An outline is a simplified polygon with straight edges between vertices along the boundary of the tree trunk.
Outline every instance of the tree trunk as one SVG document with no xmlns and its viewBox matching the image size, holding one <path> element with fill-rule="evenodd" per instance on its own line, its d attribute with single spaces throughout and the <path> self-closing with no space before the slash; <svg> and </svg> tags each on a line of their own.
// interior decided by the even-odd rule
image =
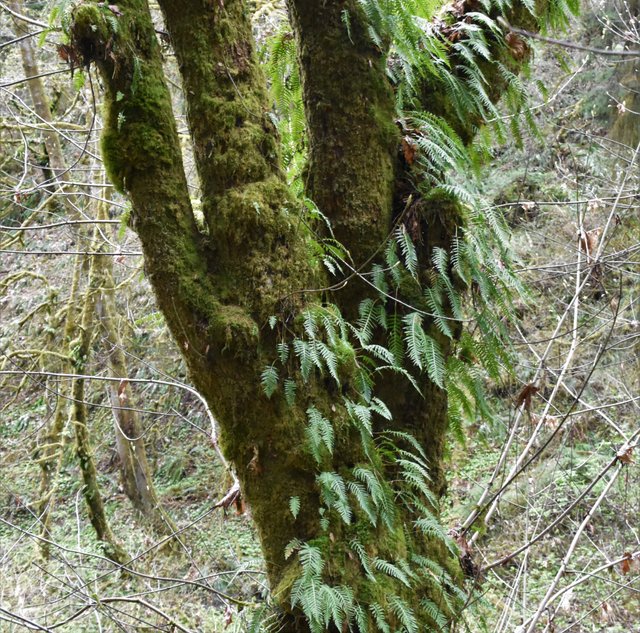
<svg viewBox="0 0 640 633">
<path fill-rule="evenodd" d="M 640 141 L 640 63 L 635 57 L 631 61 L 618 64 L 617 73 L 621 85 L 625 92 L 621 105 L 618 109 L 610 135 L 615 140 L 626 145 L 633 153 Z M 618 14 L 622 19 L 632 23 L 637 20 L 640 15 L 640 0 L 631 0 L 620 7 Z"/>
<path fill-rule="evenodd" d="M 74 372 L 80 376 L 73 378 L 71 394 L 72 400 L 70 416 L 76 439 L 76 452 L 84 483 L 83 493 L 93 528 L 106 556 L 118 564 L 124 564 L 130 559 L 117 541 L 110 528 L 99 486 L 88 425 L 88 419 L 85 395 L 85 380 L 81 377 L 85 372 L 87 361 L 91 353 L 91 344 L 95 328 L 95 308 L 96 298 L 100 291 L 101 279 L 99 260 L 100 255 L 93 255 L 82 311 L 82 318 L 78 330 L 78 336 L 73 342 L 72 356 Z M 94 248 L 97 240 L 93 239 Z"/>
<path fill-rule="evenodd" d="M 381 388 L 393 412 L 393 421 L 375 401 L 360 398 L 354 383 L 363 376 L 362 358 L 344 335 L 328 350 L 330 320 L 339 331 L 344 321 L 335 308 L 303 291 L 327 284 L 311 254 L 309 234 L 280 174 L 276 133 L 269 119 L 264 79 L 255 60 L 248 10 L 243 1 L 159 0 L 182 76 L 190 129 L 201 186 L 205 228 L 198 230 L 190 203 L 173 113 L 151 18 L 144 0 L 124 0 L 118 4 L 118 28 L 114 31 L 109 7 L 86 2 L 74 8 L 70 42 L 85 64 L 97 63 L 107 91 L 102 146 L 109 177 L 133 202 L 132 223 L 142 242 L 147 270 L 160 307 L 188 365 L 193 380 L 220 422 L 222 447 L 236 470 L 259 532 L 273 595 L 283 612 L 282 631 L 340 631 L 350 621 L 356 629 L 432 630 L 455 611 L 451 596 L 462 575 L 435 518 L 437 505 L 425 484 L 426 461 L 403 450 L 411 439 L 387 431 L 409 432 L 417 438 L 435 475 L 434 488 L 442 489 L 441 459 L 447 423 L 445 390 L 422 378 L 425 399 L 393 380 Z M 355 0 L 336 2 L 290 0 L 289 7 L 298 42 L 311 149 L 309 172 L 310 191 L 350 253 L 356 267 L 370 263 L 392 229 L 395 218 L 412 199 L 406 188 L 407 171 L 399 159 L 400 130 L 396 127 L 393 94 L 385 75 L 385 54 L 368 43 L 363 13 Z M 442 196 L 422 204 L 420 259 L 427 275 L 435 245 L 447 247 L 462 218 L 456 202 Z M 278 343 L 282 360 L 292 341 L 325 351 L 334 364 L 315 362 L 323 371 L 305 370 L 302 352 L 281 363 L 298 394 L 295 400 L 274 385 L 265 392 L 258 386 L 275 373 Z M 349 292 L 333 297 L 348 319 L 354 316 L 367 285 L 359 282 Z M 326 329 L 319 335 L 310 323 L 315 312 Z M 449 343 L 432 328 L 446 355 Z M 307 339 L 299 315 L 306 308 Z"/>
<path fill-rule="evenodd" d="M 36 459 L 41 469 L 38 506 L 41 535 L 48 539 L 51 515 L 55 502 L 55 488 L 63 457 L 63 434 L 68 406 L 68 386 L 63 382 L 57 387 L 58 395 L 51 422 L 44 425 L 38 440 Z M 33 77 L 28 83 L 28 87 L 35 114 L 45 125 L 43 134 L 49 169 L 53 172 L 53 182 L 57 183 L 59 175 L 65 171 L 65 163 L 58 135 L 53 125 L 49 100 L 40 73 L 32 38 L 26 36 L 19 44 L 22 65 L 26 77 Z M 79 315 L 78 299 L 80 278 L 86 259 L 83 255 L 76 255 L 67 306 L 64 315 L 62 345 L 65 350 L 75 334 Z M 80 218 L 72 197 L 63 196 L 63 203 L 70 218 L 76 220 Z M 28 35 L 28 27 L 18 19 L 13 19 L 16 35 Z M 72 367 L 71 358 L 67 361 L 61 361 L 55 369 L 62 373 L 70 373 Z M 40 552 L 45 559 L 49 557 L 49 540 L 42 540 L 40 544 Z M 12 10 L 22 14 L 22 0 L 11 2 Z M 81 229 L 72 229 L 76 238 L 82 237 Z"/>
<path fill-rule="evenodd" d="M 147 459 L 142 427 L 136 408 L 136 402 L 129 384 L 126 380 L 118 384 L 110 382 L 108 386 L 114 421 L 114 429 L 120 466 L 122 486 L 133 505 L 159 534 L 171 534 L 177 531 L 174 521 L 163 511 L 154 486 L 151 471 Z M 104 348 L 112 376 L 125 377 L 129 375 L 126 361 L 116 323 L 115 300 L 110 258 L 104 257 L 100 263 L 103 268 L 102 275 L 103 285 L 101 297 L 97 304 L 97 310 L 101 325 L 104 331 Z"/>
<path fill-rule="evenodd" d="M 56 484 L 61 468 L 64 452 L 64 432 L 68 407 L 69 389 L 63 381 L 57 388 L 57 397 L 53 416 L 50 424 L 45 426 L 38 440 L 38 445 L 36 453 L 36 460 L 40 466 L 41 474 L 39 490 L 38 511 L 40 523 L 40 533 L 46 540 L 40 541 L 40 550 L 43 558 L 48 559 L 50 552 L 49 541 L 50 535 L 49 531 L 51 516 L 56 498 Z M 76 329 L 78 316 L 79 280 L 85 259 L 84 255 L 77 255 L 74 262 L 71 286 L 66 308 L 62 341 L 63 349 L 67 349 Z M 65 372 L 71 372 L 72 368 L 71 358 L 67 363 L 61 363 L 60 371 Z"/>
</svg>

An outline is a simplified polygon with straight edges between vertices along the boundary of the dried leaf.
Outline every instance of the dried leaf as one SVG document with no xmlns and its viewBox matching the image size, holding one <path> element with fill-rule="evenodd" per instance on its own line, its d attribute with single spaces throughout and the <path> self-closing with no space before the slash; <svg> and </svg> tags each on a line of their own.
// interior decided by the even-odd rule
<svg viewBox="0 0 640 633">
<path fill-rule="evenodd" d="M 612 622 L 613 622 L 615 615 L 614 615 L 612 606 L 606 601 L 601 604 L 601 610 L 599 619 L 602 624 L 606 624 Z"/>
<path fill-rule="evenodd" d="M 531 418 L 532 422 L 537 425 L 541 421 L 545 428 L 549 429 L 551 431 L 555 431 L 558 427 L 561 421 L 562 421 L 562 417 L 560 416 L 547 415 L 542 418 L 532 413 Z"/>
<path fill-rule="evenodd" d="M 224 619 L 224 628 L 226 629 L 232 623 L 233 619 L 233 614 L 234 614 L 233 610 L 230 605 L 227 605 L 225 610 Z"/>
<path fill-rule="evenodd" d="M 454 43 L 460 40 L 462 34 L 460 28 L 449 27 L 442 29 L 442 33 L 450 42 Z"/>
<path fill-rule="evenodd" d="M 464 1 L 458 0 L 449 7 L 449 11 L 455 16 L 459 18 L 463 16 L 465 12 L 465 5 Z"/>
<path fill-rule="evenodd" d="M 118 398 L 121 404 L 124 404 L 128 399 L 126 391 L 127 386 L 129 385 L 129 381 L 125 379 L 120 381 L 117 392 Z"/>
<path fill-rule="evenodd" d="M 597 249 L 603 229 L 602 227 L 597 227 L 589 231 L 583 232 L 580 236 L 580 249 L 587 254 L 587 261 L 592 261 L 592 256 Z"/>
<path fill-rule="evenodd" d="M 476 564 L 473 558 L 473 551 L 464 534 L 458 528 L 453 528 L 448 531 L 449 536 L 453 538 L 460 550 L 459 561 L 464 574 L 470 578 L 479 579 L 481 572 L 480 567 Z"/>
<path fill-rule="evenodd" d="M 529 55 L 529 47 L 525 40 L 515 33 L 510 31 L 505 38 L 508 47 L 513 57 L 517 60 L 523 60 Z"/>
<path fill-rule="evenodd" d="M 63 44 L 57 45 L 57 51 L 58 55 L 61 59 L 67 63 L 72 66 L 80 66 L 80 58 L 76 49 L 69 45 Z"/>
<path fill-rule="evenodd" d="M 216 503 L 214 507 L 221 507 L 226 510 L 237 501 L 241 493 L 239 484 L 236 481 L 227 492 L 223 498 Z"/>
<path fill-rule="evenodd" d="M 625 552 L 624 556 L 625 558 L 621 561 L 620 566 L 621 573 L 626 576 L 631 570 L 632 554 L 629 552 Z"/>
<path fill-rule="evenodd" d="M 625 445 L 617 452 L 617 457 L 621 464 L 627 465 L 633 463 L 633 451 L 634 447 L 632 446 Z"/>
<path fill-rule="evenodd" d="M 456 543 L 460 549 L 464 554 L 472 554 L 472 549 L 464 535 L 460 535 L 455 538 Z"/>
<path fill-rule="evenodd" d="M 403 155 L 405 160 L 408 165 L 412 165 L 415 161 L 417 153 L 417 147 L 416 143 L 412 140 L 410 136 L 404 136 L 402 139 L 402 147 Z"/>
<path fill-rule="evenodd" d="M 530 413 L 532 397 L 539 391 L 539 387 L 532 383 L 528 383 L 521 390 L 517 396 L 515 400 L 515 404 L 516 408 L 520 408 L 523 404 L 526 411 Z"/>
</svg>

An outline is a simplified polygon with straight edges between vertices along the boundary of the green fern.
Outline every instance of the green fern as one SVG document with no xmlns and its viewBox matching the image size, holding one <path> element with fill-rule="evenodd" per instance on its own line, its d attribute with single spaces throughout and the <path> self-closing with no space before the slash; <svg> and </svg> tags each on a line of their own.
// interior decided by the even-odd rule
<svg viewBox="0 0 640 633">
<path fill-rule="evenodd" d="M 277 369 L 272 365 L 268 365 L 263 371 L 261 375 L 261 384 L 264 392 L 267 398 L 272 398 L 271 397 L 277 388 L 279 378 Z"/>
<path fill-rule="evenodd" d="M 334 444 L 334 431 L 331 422 L 326 418 L 314 407 L 310 407 L 307 411 L 308 420 L 308 424 L 306 428 L 306 434 L 310 450 L 317 463 L 321 463 L 323 456 L 323 450 L 325 450 L 331 455 L 333 454 Z"/>
</svg>

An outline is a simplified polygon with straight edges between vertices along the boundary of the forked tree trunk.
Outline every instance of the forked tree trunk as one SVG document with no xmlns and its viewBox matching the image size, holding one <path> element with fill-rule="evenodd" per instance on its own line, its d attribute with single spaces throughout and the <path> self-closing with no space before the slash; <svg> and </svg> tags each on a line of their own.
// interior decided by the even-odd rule
<svg viewBox="0 0 640 633">
<path fill-rule="evenodd" d="M 107 92 L 102 147 L 108 173 L 115 186 L 133 200 L 132 223 L 142 242 L 148 274 L 169 327 L 188 364 L 193 380 L 220 422 L 223 450 L 235 467 L 258 528 L 273 594 L 284 614 L 282 631 L 308 631 L 299 607 L 292 609 L 291 601 L 304 570 L 314 566 L 302 552 L 319 551 L 322 590 L 352 601 L 373 631 L 378 606 L 392 627 L 398 629 L 410 605 L 420 631 L 432 630 L 434 613 L 451 614 L 446 595 L 460 575 L 456 562 L 437 539 L 425 537 L 415 526 L 415 512 L 400 504 L 377 523 L 356 507 L 350 520 L 342 520 L 321 493 L 320 475 L 339 478 L 357 492 L 356 472 L 369 468 L 371 488 L 390 486 L 378 478 L 399 468 L 371 449 L 374 441 L 353 423 L 342 396 L 355 396 L 346 381 L 337 389 L 325 376 L 313 376 L 305 385 L 297 372 L 298 398 L 291 404 L 279 389 L 269 399 L 260 388 L 260 373 L 276 358 L 276 344 L 289 332 L 301 332 L 300 309 L 323 304 L 304 290 L 327 284 L 309 254 L 308 236 L 280 173 L 277 138 L 269 118 L 265 82 L 255 59 L 248 11 L 244 1 L 159 0 L 182 76 L 190 129 L 201 186 L 205 231 L 198 230 L 191 207 L 176 128 L 153 26 L 145 0 L 124 0 L 117 5 L 117 30 L 112 30 L 113 14 L 106 5 L 86 2 L 74 8 L 70 42 L 85 64 L 97 63 Z M 368 43 L 363 14 L 357 1 L 289 0 L 289 7 L 299 47 L 312 152 L 308 175 L 312 195 L 359 267 L 374 258 L 404 200 L 399 194 L 404 178 L 398 159 L 400 132 L 395 123 L 393 96 L 385 74 L 384 54 Z M 394 413 L 393 428 L 417 436 L 431 462 L 436 488 L 441 488 L 441 458 L 446 429 L 446 396 L 440 388 L 425 383 L 426 398 L 410 395 L 407 388 L 393 382 L 383 390 Z M 433 246 L 447 246 L 459 219 L 453 202 L 434 200 L 424 220 L 423 264 L 428 267 Z M 309 410 L 312 406 L 332 421 L 333 448 L 316 463 L 309 453 Z M 358 285 L 332 298 L 350 318 L 367 289 Z M 406 564 L 432 570 L 406 578 L 401 568 Z M 343 24 L 347 10 L 351 31 Z M 273 315 L 278 327 L 268 327 Z"/>
</svg>

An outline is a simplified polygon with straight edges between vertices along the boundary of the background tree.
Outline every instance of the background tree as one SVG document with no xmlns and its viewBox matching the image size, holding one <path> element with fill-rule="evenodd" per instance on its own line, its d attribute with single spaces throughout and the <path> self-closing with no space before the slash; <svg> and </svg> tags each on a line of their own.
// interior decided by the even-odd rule
<svg viewBox="0 0 640 633">
<path fill-rule="evenodd" d="M 109 257 L 103 257 L 97 254 L 89 261 L 93 274 L 83 307 L 78 306 L 73 292 L 70 297 L 66 317 L 64 343 L 70 345 L 70 359 L 58 368 L 62 373 L 71 371 L 71 365 L 86 364 L 89 353 L 94 323 L 93 307 L 98 306 L 105 314 L 100 317 L 114 348 L 110 354 L 112 368 L 118 376 L 127 376 L 125 359 L 119 348 L 119 340 L 113 317 L 115 306 L 113 292 L 101 292 L 101 287 L 112 277 L 112 263 Z M 147 462 L 144 444 L 139 439 L 141 428 L 134 411 L 116 407 L 116 435 L 124 489 L 136 508 L 162 533 L 175 528 L 159 506 Z M 52 117 L 51 107 L 39 69 L 34 43 L 29 37 L 29 26 L 18 18 L 23 8 L 19 1 L 11 4 L 16 33 L 21 37 L 19 44 L 23 69 L 26 77 L 33 78 L 27 83 L 35 114 L 46 127 L 44 135 L 44 148 L 48 164 L 52 171 L 51 184 L 64 187 L 60 180 L 68 169 Z M 62 393 L 56 405 L 56 411 L 50 424 L 44 426 L 43 439 L 38 458 L 42 469 L 40 508 L 43 536 L 48 534 L 48 519 L 55 500 L 55 480 L 60 466 L 62 450 L 62 437 L 67 399 Z M 82 212 L 72 196 L 63 196 L 62 202 L 69 218 L 75 222 L 76 239 L 87 242 L 99 251 L 98 243 L 87 236 L 82 220 Z M 98 506 L 91 513 L 97 525 L 101 526 L 97 533 L 110 536 L 104 540 L 111 552 L 114 540 L 106 524 L 106 519 Z M 87 266 L 87 258 L 80 253 L 76 258 L 73 288 L 78 286 L 78 277 Z M 87 500 L 89 504 L 96 502 L 100 495 L 94 475 L 87 475 L 93 483 L 88 488 Z M 78 450 L 85 456 L 83 463 L 89 464 L 92 459 L 88 435 L 83 435 L 84 441 L 79 443 L 88 445 Z M 81 331 L 86 338 L 80 345 L 84 358 L 80 359 L 74 347 Z M 127 385 L 123 384 L 120 389 L 121 401 L 130 399 Z M 87 415 L 76 410 L 70 417 L 85 419 Z M 73 389 L 84 390 L 83 382 L 78 378 Z M 87 423 L 76 420 L 73 425 L 77 431 Z M 98 213 L 98 221 L 105 221 L 104 214 Z M 43 542 L 44 552 L 48 549 L 47 543 Z"/>
</svg>

